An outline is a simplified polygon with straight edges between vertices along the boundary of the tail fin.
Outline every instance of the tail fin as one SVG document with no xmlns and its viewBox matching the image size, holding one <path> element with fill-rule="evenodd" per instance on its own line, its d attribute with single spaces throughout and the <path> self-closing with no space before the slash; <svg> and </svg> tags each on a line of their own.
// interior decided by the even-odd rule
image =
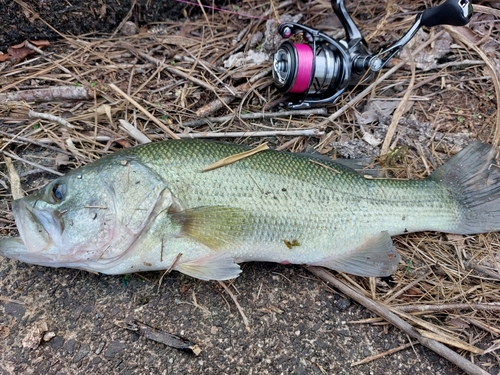
<svg viewBox="0 0 500 375">
<path fill-rule="evenodd" d="M 495 147 L 476 141 L 465 148 L 432 174 L 430 178 L 444 184 L 452 193 L 455 200 L 459 205 L 461 213 L 456 233 L 467 234 L 483 233 L 500 230 L 500 166 L 496 164 L 497 151 Z"/>
</svg>

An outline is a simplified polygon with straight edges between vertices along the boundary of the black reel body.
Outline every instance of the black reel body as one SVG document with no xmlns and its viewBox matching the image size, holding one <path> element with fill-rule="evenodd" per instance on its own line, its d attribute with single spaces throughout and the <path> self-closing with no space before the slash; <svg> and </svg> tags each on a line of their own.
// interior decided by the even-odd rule
<svg viewBox="0 0 500 375">
<path fill-rule="evenodd" d="M 283 38 L 288 39 L 293 35 L 302 34 L 303 43 L 296 43 L 286 40 L 274 54 L 272 71 L 275 84 L 278 90 L 283 93 L 291 93 L 295 98 L 287 105 L 291 108 L 297 109 L 333 103 L 349 86 L 355 85 L 362 80 L 370 80 L 374 72 L 378 71 L 414 36 L 421 26 L 431 27 L 436 25 L 445 24 L 458 26 L 467 24 L 472 14 L 472 6 L 468 0 L 447 0 L 439 6 L 427 9 L 417 15 L 415 22 L 408 32 L 400 39 L 390 47 L 377 54 L 372 53 L 362 35 L 345 8 L 343 0 L 332 0 L 332 7 L 344 27 L 346 36 L 344 40 L 337 40 L 330 37 L 316 29 L 295 23 L 283 23 L 279 25 L 278 31 Z"/>
</svg>

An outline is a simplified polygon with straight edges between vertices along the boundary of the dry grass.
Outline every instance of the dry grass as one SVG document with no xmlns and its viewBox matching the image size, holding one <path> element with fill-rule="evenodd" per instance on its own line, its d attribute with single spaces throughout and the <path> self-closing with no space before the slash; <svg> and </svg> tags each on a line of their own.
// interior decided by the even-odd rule
<svg viewBox="0 0 500 375">
<path fill-rule="evenodd" d="M 338 26 L 332 21 L 330 3 L 318 0 L 299 9 L 287 2 L 263 7 L 261 2 L 247 0 L 238 8 L 238 13 L 260 17 L 256 18 L 209 10 L 196 20 L 152 25 L 131 36 L 90 35 L 61 40 L 34 57 L 14 66 L 0 64 L 0 95 L 64 86 L 83 90 L 81 100 L 41 101 L 21 97 L 0 102 L 1 151 L 13 153 L 32 165 L 14 161 L 26 193 L 46 183 L 50 175 L 41 176 L 42 168 L 60 172 L 85 164 L 117 149 L 139 143 L 137 136 L 120 125 L 120 119 L 132 124 L 139 133 L 154 141 L 171 137 L 212 136 L 217 133 L 235 142 L 253 145 L 262 142 L 261 136 L 274 148 L 300 152 L 312 146 L 320 152 L 359 156 L 378 155 L 384 141 L 390 150 L 384 159 L 393 176 L 403 178 L 423 178 L 474 138 L 498 145 L 500 137 L 500 108 L 497 104 L 500 61 L 498 50 L 498 11 L 483 6 L 468 27 L 447 34 L 436 29 L 423 31 L 421 40 L 410 47 L 412 52 L 429 40 L 424 56 L 435 56 L 440 45 L 448 40 L 449 51 L 440 59 L 428 63 L 431 69 L 422 69 L 421 55 L 413 56 L 416 71 L 412 77 L 411 64 L 394 59 L 392 74 L 359 95 L 366 86 L 345 93 L 336 104 L 328 107 L 329 115 L 315 112 L 284 116 L 276 114 L 283 99 L 271 84 L 270 63 L 225 68 L 223 61 L 236 53 L 273 47 L 263 43 L 267 20 L 302 13 L 301 23 L 312 25 L 338 36 Z M 364 278 L 346 277 L 346 283 L 403 315 L 412 324 L 485 349 L 500 335 L 500 238 L 498 234 L 462 236 L 433 233 L 418 233 L 394 238 L 406 265 L 394 275 L 394 286 Z M 370 0 L 348 6 L 374 50 L 393 42 L 411 25 L 417 6 L 409 1 L 399 5 L 391 1 L 382 3 Z M 12 196 L 4 160 L 0 164 L 0 225 L 4 233 L 15 230 L 8 204 Z M 369 109 L 369 102 L 395 104 L 389 112 L 381 113 Z M 403 97 L 405 102 L 397 108 L 402 120 L 391 125 L 391 116 Z M 52 121 L 28 114 L 32 111 L 56 116 Z M 500 362 L 498 352 L 492 351 L 488 360 L 492 363 Z M 360 126 L 359 114 L 376 117 Z M 387 138 L 388 127 L 395 136 Z M 371 145 L 362 139 L 376 139 Z M 460 353 L 474 356 L 461 348 Z M 69 126 L 57 119 L 67 120 Z"/>
</svg>

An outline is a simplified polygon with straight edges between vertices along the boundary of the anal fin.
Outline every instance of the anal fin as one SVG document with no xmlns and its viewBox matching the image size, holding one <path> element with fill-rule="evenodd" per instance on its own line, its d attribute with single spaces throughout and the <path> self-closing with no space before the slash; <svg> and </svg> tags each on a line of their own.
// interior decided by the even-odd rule
<svg viewBox="0 0 500 375">
<path fill-rule="evenodd" d="M 193 277 L 203 280 L 227 280 L 237 278 L 241 272 L 241 268 L 234 260 L 232 256 L 230 256 L 223 252 L 214 253 L 202 258 L 187 262 L 181 262 L 174 268 L 178 271 Z"/>
<path fill-rule="evenodd" d="M 385 230 L 378 235 L 371 238 L 360 246 L 344 253 L 339 256 L 328 257 L 319 262 L 314 263 L 313 265 L 322 266 L 336 270 L 360 276 L 373 277 L 382 277 L 392 275 L 396 270 L 399 262 L 401 258 L 393 244 L 390 235 Z"/>
</svg>

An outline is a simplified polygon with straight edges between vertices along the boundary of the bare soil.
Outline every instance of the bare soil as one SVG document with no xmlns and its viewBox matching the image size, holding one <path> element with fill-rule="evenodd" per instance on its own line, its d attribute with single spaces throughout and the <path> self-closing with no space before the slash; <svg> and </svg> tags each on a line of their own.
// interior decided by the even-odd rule
<svg viewBox="0 0 500 375">
<path fill-rule="evenodd" d="M 372 313 L 338 294 L 333 293 L 301 267 L 288 267 L 272 264 L 245 264 L 242 275 L 234 282 L 238 300 L 250 322 L 250 331 L 246 330 L 242 319 L 231 299 L 216 282 L 201 282 L 177 273 L 165 277 L 159 291 L 157 282 L 161 274 L 155 273 L 129 277 L 96 275 L 69 269 L 47 269 L 4 259 L 0 264 L 0 325 L 3 329 L 0 344 L 0 374 L 70 374 L 83 373 L 106 374 L 405 374 L 429 374 L 454 375 L 463 373 L 431 351 L 418 345 L 363 365 L 351 368 L 351 363 L 409 342 L 407 337 L 388 325 L 356 324 L 351 322 L 375 317 Z M 198 344 L 202 351 L 199 356 L 167 347 L 118 326 L 115 321 L 137 320 L 167 332 L 183 336 Z M 46 324 L 48 332 L 55 332 L 55 337 L 31 350 L 23 346 L 33 332 Z"/>
<path fill-rule="evenodd" d="M 173 0 L 151 1 L 146 0 L 130 1 L 91 0 L 82 2 L 50 1 L 42 0 L 38 1 L 32 0 L 22 1 L 0 0 L 0 22 L 2 29 L 0 36 L 0 51 L 5 52 L 9 46 L 20 43 L 26 40 L 39 40 L 43 39 L 54 40 L 61 38 L 61 34 L 68 35 L 81 35 L 91 33 L 111 33 L 117 28 L 122 20 L 126 18 L 140 26 L 154 22 L 160 22 L 168 20 L 177 20 L 182 17 L 190 16 L 191 10 L 195 14 L 199 13 L 199 8 L 193 7 L 188 8 L 183 3 Z"/>
</svg>

